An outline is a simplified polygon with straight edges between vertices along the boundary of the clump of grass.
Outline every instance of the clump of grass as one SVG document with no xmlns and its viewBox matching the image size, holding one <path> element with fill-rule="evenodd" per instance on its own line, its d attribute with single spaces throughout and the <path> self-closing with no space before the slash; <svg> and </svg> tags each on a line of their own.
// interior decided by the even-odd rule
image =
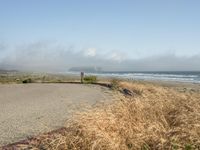
<svg viewBox="0 0 200 150">
<path fill-rule="evenodd" d="M 57 133 L 50 136 L 44 136 L 31 146 L 34 148 L 43 149 L 71 149 L 82 150 L 80 149 L 88 150 L 92 149 L 127 150 L 131 150 L 140 149 L 144 150 L 153 149 L 200 149 L 200 94 L 198 93 L 193 94 L 189 93 L 180 93 L 173 90 L 147 84 L 140 84 L 120 83 L 119 86 L 138 91 L 143 91 L 138 96 L 130 98 L 123 97 L 109 105 L 101 105 L 87 110 L 87 111 L 77 115 L 77 116 L 67 123 L 66 128 L 63 132 Z"/>
<path fill-rule="evenodd" d="M 29 79 L 25 79 L 21 82 L 24 83 L 32 83 L 33 82 L 31 78 L 27 78 Z"/>
<path fill-rule="evenodd" d="M 118 90 L 120 86 L 120 80 L 116 78 L 114 78 L 110 81 L 111 89 L 116 90 Z"/>
<path fill-rule="evenodd" d="M 97 77 L 92 75 L 90 76 L 85 76 L 83 79 L 85 84 L 86 83 L 96 83 L 97 81 Z"/>
</svg>

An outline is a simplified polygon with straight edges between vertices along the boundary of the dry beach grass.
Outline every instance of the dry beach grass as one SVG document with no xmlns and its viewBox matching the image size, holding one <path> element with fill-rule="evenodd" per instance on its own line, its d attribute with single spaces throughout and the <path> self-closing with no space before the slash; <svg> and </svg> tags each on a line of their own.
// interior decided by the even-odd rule
<svg viewBox="0 0 200 150">
<path fill-rule="evenodd" d="M 61 132 L 57 132 L 50 134 L 45 134 L 29 141 L 25 144 L 18 144 L 19 147 L 38 149 L 82 149 L 93 149 L 126 150 L 145 149 L 143 150 L 152 149 L 184 149 L 188 150 L 193 149 L 200 149 L 200 93 L 191 91 L 185 92 L 179 92 L 172 89 L 157 85 L 146 83 L 132 83 L 122 82 L 118 84 L 119 90 L 126 88 L 131 92 L 132 96 L 123 96 L 109 105 L 105 105 L 101 104 L 93 108 L 89 108 L 83 113 L 77 114 L 72 120 L 67 122 L 66 127 Z"/>
</svg>

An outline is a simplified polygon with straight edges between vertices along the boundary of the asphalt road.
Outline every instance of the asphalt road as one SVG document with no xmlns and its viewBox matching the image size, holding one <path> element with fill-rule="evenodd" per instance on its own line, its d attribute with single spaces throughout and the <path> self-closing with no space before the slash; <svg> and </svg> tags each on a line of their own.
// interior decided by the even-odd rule
<svg viewBox="0 0 200 150">
<path fill-rule="evenodd" d="M 91 85 L 69 84 L 0 84 L 0 146 L 21 140 L 31 136 L 37 135 L 43 132 L 47 132 L 58 128 L 63 126 L 73 111 L 75 111 L 84 107 L 83 105 L 80 106 L 80 104 L 86 104 L 92 105 L 98 101 L 102 101 L 109 100 L 113 98 L 113 94 L 109 89 L 98 86 Z"/>
</svg>

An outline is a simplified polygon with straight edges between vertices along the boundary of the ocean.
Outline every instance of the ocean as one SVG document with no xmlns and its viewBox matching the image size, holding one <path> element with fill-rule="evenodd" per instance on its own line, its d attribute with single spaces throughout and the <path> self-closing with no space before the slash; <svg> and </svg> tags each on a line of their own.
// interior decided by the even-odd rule
<svg viewBox="0 0 200 150">
<path fill-rule="evenodd" d="M 186 71 L 181 71 L 176 72 L 174 71 L 172 72 L 110 72 L 92 73 L 84 73 L 87 75 L 94 75 L 102 77 L 112 77 L 125 79 L 136 80 L 145 80 L 150 81 L 154 80 L 159 81 L 159 80 L 164 81 L 172 81 L 183 82 L 196 83 L 200 83 L 200 71 L 198 72 L 190 71 L 192 72 Z"/>
</svg>

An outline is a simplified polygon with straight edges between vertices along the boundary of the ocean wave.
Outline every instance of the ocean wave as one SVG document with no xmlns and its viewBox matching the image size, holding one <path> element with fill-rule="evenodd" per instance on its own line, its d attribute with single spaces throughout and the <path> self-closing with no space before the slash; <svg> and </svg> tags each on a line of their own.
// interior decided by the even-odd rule
<svg viewBox="0 0 200 150">
<path fill-rule="evenodd" d="M 190 74 L 185 74 L 165 73 L 86 73 L 86 74 L 99 76 L 104 77 L 112 77 L 128 79 L 133 80 L 137 79 L 142 80 L 156 80 L 171 81 L 188 82 L 196 83 L 200 83 L 200 75 L 196 74 L 188 73 Z M 77 72 L 76 74 L 78 74 Z"/>
<path fill-rule="evenodd" d="M 200 79 L 199 76 L 195 75 L 183 75 L 167 74 L 156 74 L 150 73 L 152 74 L 138 73 L 128 73 L 124 74 L 116 73 L 112 73 L 108 74 L 101 74 L 101 76 L 115 77 L 128 79 L 135 80 L 133 79 L 148 80 L 155 80 L 172 81 L 189 82 L 198 83 L 200 82 L 199 79 Z M 100 74 L 95 74 L 98 75 Z"/>
</svg>

